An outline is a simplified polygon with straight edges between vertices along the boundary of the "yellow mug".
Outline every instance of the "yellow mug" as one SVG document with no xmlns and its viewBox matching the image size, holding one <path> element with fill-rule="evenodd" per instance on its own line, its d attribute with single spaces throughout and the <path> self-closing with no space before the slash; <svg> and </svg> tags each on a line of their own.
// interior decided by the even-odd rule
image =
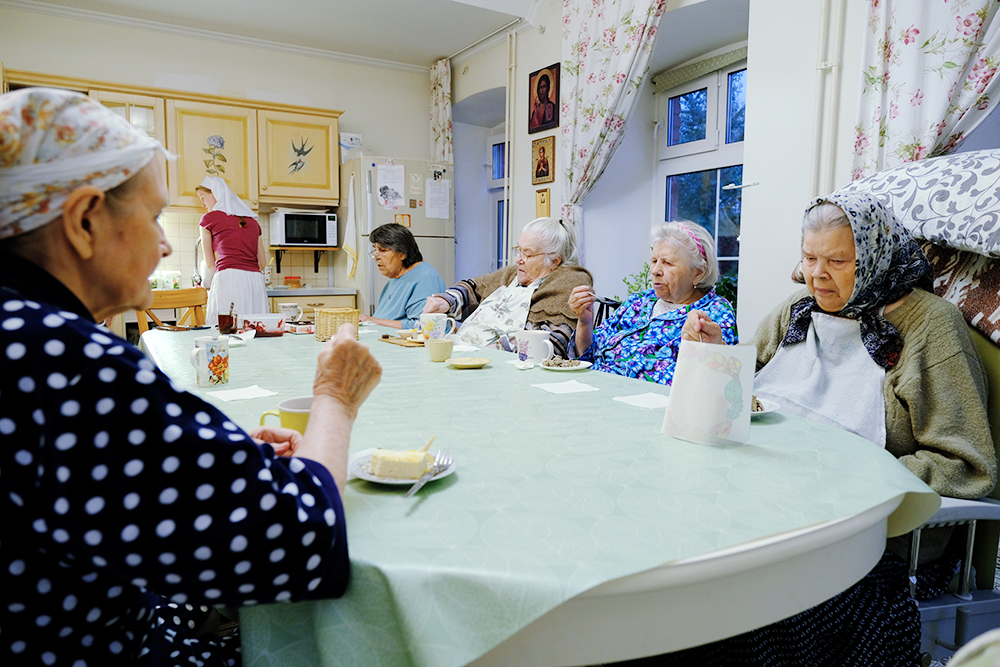
<svg viewBox="0 0 1000 667">
<path fill-rule="evenodd" d="M 313 396 L 306 396 L 287 399 L 278 403 L 278 409 L 265 411 L 261 416 L 260 424 L 264 426 L 267 415 L 279 416 L 281 427 L 290 428 L 304 434 L 308 423 Z"/>
</svg>

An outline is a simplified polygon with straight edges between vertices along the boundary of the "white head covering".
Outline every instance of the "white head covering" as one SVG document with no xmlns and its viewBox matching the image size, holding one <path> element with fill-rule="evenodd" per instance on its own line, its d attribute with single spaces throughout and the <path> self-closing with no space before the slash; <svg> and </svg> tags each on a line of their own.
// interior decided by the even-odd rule
<svg viewBox="0 0 1000 667">
<path fill-rule="evenodd" d="M 216 200 L 216 204 L 212 210 L 225 212 L 226 214 L 241 217 L 250 217 L 257 219 L 258 215 L 242 200 L 231 190 L 223 178 L 218 176 L 206 176 L 199 186 L 209 189 Z"/>
<path fill-rule="evenodd" d="M 160 143 L 105 107 L 78 93 L 44 88 L 26 88 L 0 96 L 0 240 L 35 230 L 59 217 L 67 197 L 77 187 L 89 184 L 106 192 L 126 181 L 148 164 L 158 149 L 170 159 L 174 158 Z"/>
</svg>

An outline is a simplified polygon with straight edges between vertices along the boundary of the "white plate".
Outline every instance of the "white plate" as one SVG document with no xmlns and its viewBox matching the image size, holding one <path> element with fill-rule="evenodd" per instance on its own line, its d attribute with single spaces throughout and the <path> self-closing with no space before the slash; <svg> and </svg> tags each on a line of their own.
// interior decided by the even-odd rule
<svg viewBox="0 0 1000 667">
<path fill-rule="evenodd" d="M 589 368 L 593 363 L 585 361 L 580 361 L 579 365 L 567 367 L 561 367 L 547 366 L 543 364 L 538 364 L 539 367 L 545 370 L 563 372 L 568 372 L 584 370 Z"/>
<path fill-rule="evenodd" d="M 751 416 L 754 417 L 770 413 L 779 410 L 781 406 L 776 402 L 761 398 L 758 398 L 763 408 L 761 411 L 751 412 Z"/>
<path fill-rule="evenodd" d="M 350 462 L 348 471 L 358 478 L 377 483 L 393 485 L 411 485 L 417 482 L 419 478 L 406 479 L 385 477 L 373 475 L 370 471 L 370 466 L 371 454 L 358 457 Z M 435 481 L 452 474 L 457 467 L 457 462 L 453 461 L 451 465 L 443 471 L 432 477 L 430 481 Z"/>
</svg>

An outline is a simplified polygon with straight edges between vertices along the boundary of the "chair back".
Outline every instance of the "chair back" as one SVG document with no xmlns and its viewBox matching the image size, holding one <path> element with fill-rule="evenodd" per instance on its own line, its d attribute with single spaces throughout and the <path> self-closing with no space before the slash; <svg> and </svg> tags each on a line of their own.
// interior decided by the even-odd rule
<svg viewBox="0 0 1000 667">
<path fill-rule="evenodd" d="M 595 329 L 611 314 L 621 305 L 621 302 L 609 299 L 604 300 L 596 303 L 597 307 L 594 316 L 593 327 Z"/>
<path fill-rule="evenodd" d="M 205 306 L 207 302 L 207 290 L 203 287 L 199 286 L 187 289 L 173 290 L 154 290 L 153 302 L 149 309 L 142 311 L 135 311 L 140 335 L 148 330 L 147 314 L 154 321 L 156 325 L 162 327 L 164 323 L 152 312 L 157 309 L 176 309 L 183 308 L 187 309 L 178 321 L 177 325 L 182 325 L 190 319 L 191 326 L 203 326 L 205 322 Z"/>
</svg>

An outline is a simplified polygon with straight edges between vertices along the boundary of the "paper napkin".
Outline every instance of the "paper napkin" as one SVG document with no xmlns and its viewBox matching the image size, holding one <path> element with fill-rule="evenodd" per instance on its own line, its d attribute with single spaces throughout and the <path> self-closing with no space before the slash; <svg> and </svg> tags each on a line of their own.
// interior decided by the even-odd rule
<svg viewBox="0 0 1000 667">
<path fill-rule="evenodd" d="M 649 392 L 638 395 L 613 397 L 613 400 L 621 402 L 638 407 L 650 409 L 663 409 L 668 405 L 669 396 L 661 394 Z"/>
<path fill-rule="evenodd" d="M 235 389 L 207 392 L 208 395 L 215 397 L 227 402 L 237 400 L 266 397 L 277 395 L 277 392 L 272 391 L 260 388 L 257 384 L 249 387 L 239 389 Z"/>
<path fill-rule="evenodd" d="M 562 394 L 577 393 L 593 391 L 598 391 L 599 388 L 573 380 L 572 381 L 552 383 L 533 384 L 533 386 L 554 394 Z"/>
</svg>

